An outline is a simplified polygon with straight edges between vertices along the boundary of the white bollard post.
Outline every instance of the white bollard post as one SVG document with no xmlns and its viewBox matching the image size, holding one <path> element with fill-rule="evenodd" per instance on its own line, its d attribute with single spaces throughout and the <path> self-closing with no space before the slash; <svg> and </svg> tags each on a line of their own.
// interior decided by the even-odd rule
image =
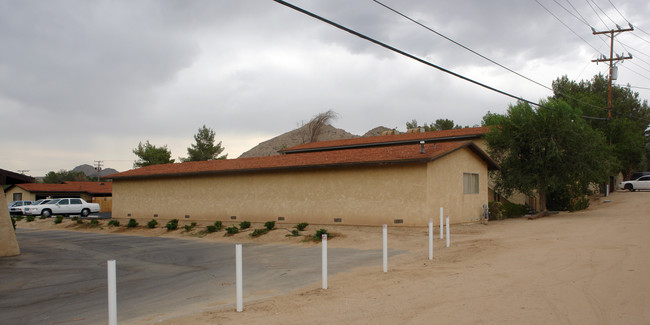
<svg viewBox="0 0 650 325">
<path fill-rule="evenodd" d="M 443 233 L 443 226 L 444 222 L 443 217 L 443 207 L 440 207 L 440 239 L 442 239 L 444 238 Z"/>
<path fill-rule="evenodd" d="M 322 234 L 322 289 L 327 289 L 328 287 L 328 274 L 327 247 L 327 234 Z"/>
<path fill-rule="evenodd" d="M 387 224 L 384 224 L 383 227 L 383 272 L 388 272 L 388 265 L 387 246 Z"/>
<path fill-rule="evenodd" d="M 449 219 L 449 215 L 446 215 L 446 247 L 450 247 L 450 227 L 449 223 L 450 223 Z"/>
<path fill-rule="evenodd" d="M 107 269 L 108 277 L 107 275 L 108 285 L 108 325 L 117 325 L 117 308 L 116 285 L 116 260 L 107 260 Z"/>
<path fill-rule="evenodd" d="M 433 236 L 433 220 L 431 217 L 429 220 L 429 260 L 432 260 L 433 258 Z"/>
<path fill-rule="evenodd" d="M 243 289 L 242 266 L 242 244 L 236 244 L 236 312 L 243 312 Z"/>
</svg>

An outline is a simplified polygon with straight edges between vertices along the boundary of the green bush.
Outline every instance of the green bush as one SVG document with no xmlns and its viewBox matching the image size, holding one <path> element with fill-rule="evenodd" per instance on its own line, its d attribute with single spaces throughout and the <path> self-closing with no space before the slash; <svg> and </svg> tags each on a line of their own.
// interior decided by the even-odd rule
<svg viewBox="0 0 650 325">
<path fill-rule="evenodd" d="M 503 217 L 505 218 L 509 218 L 520 217 L 526 214 L 527 211 L 525 205 L 517 204 L 507 201 L 503 203 L 502 202 L 501 208 Z"/>
<path fill-rule="evenodd" d="M 210 225 L 206 226 L 206 232 L 209 233 L 213 233 L 217 231 L 217 227 L 213 225 Z"/>
<path fill-rule="evenodd" d="M 501 209 L 502 204 L 500 202 L 496 201 L 490 201 L 488 204 L 488 209 L 489 219 L 492 220 L 501 220 L 504 218 Z"/>
<path fill-rule="evenodd" d="M 267 230 L 273 230 L 275 227 L 275 221 L 269 221 L 265 223 L 264 226 Z"/>
<path fill-rule="evenodd" d="M 15 218 L 16 221 L 21 221 L 24 217 L 20 215 L 16 216 L 12 218 Z"/>
<path fill-rule="evenodd" d="M 327 235 L 328 239 L 335 237 L 328 233 L 329 232 L 325 229 L 320 229 L 316 231 L 313 237 L 314 240 L 322 240 L 322 235 Z"/>
<path fill-rule="evenodd" d="M 165 224 L 165 229 L 166 227 L 168 231 L 176 230 L 178 228 L 178 224 L 179 220 L 177 219 L 173 219 L 169 221 L 168 221 L 166 225 Z"/>
<path fill-rule="evenodd" d="M 113 226 L 118 227 L 120 226 L 120 222 L 117 220 L 111 220 L 108 222 L 108 226 Z"/>
<path fill-rule="evenodd" d="M 30 222 L 34 221 L 35 217 L 36 216 L 30 215 L 29 215 L 25 217 L 26 221 L 26 222 Z"/>
<path fill-rule="evenodd" d="M 78 216 L 75 216 L 71 218 L 71 220 L 76 222 L 76 224 L 83 224 L 83 220 Z"/>
<path fill-rule="evenodd" d="M 304 231 L 309 224 L 302 222 L 304 223 L 300 223 L 293 227 L 300 231 Z"/>
<path fill-rule="evenodd" d="M 239 229 L 234 225 L 233 225 L 230 227 L 225 228 L 226 231 L 228 235 L 232 235 L 238 233 L 239 231 Z"/>
<path fill-rule="evenodd" d="M 155 228 L 158 223 L 156 220 L 153 219 L 147 223 L 147 227 L 151 229 Z"/>
<path fill-rule="evenodd" d="M 39 219 L 45 219 L 47 218 L 43 215 L 41 215 L 40 214 Z"/>
<path fill-rule="evenodd" d="M 95 219 L 93 219 L 90 221 L 90 225 L 94 227 L 96 227 L 100 225 L 99 220 Z"/>
<path fill-rule="evenodd" d="M 214 226 L 216 229 L 216 231 L 219 231 L 223 229 L 223 226 L 222 221 L 215 221 Z"/>
<path fill-rule="evenodd" d="M 126 227 L 130 228 L 134 228 L 138 226 L 139 224 L 135 219 L 131 218 L 131 220 L 130 218 L 126 226 Z"/>
<path fill-rule="evenodd" d="M 54 222 L 55 224 L 59 224 L 63 222 L 62 221 L 64 217 L 60 215 L 57 215 L 55 218 Z"/>
<path fill-rule="evenodd" d="M 197 224 L 196 222 L 193 222 L 189 225 L 184 225 L 184 228 L 186 232 L 188 232 L 192 230 Z"/>
<path fill-rule="evenodd" d="M 267 233 L 268 233 L 269 229 L 265 228 L 260 228 L 262 229 L 256 229 L 249 235 L 252 237 L 258 237 Z"/>
<path fill-rule="evenodd" d="M 15 223 L 16 225 L 16 221 L 12 215 L 11 218 L 12 223 L 14 231 L 16 228 Z"/>
<path fill-rule="evenodd" d="M 299 230 L 295 229 L 293 229 L 290 234 L 285 235 L 288 237 L 295 237 L 300 236 L 300 234 Z"/>
<path fill-rule="evenodd" d="M 574 212 L 572 211 L 577 211 L 586 209 L 590 206 L 590 201 L 588 197 L 582 197 L 580 198 L 574 199 L 569 207 L 569 211 Z"/>
<path fill-rule="evenodd" d="M 243 221 L 240 223 L 240 227 L 243 231 L 243 229 L 247 229 L 250 228 L 251 224 L 249 221 Z"/>
</svg>

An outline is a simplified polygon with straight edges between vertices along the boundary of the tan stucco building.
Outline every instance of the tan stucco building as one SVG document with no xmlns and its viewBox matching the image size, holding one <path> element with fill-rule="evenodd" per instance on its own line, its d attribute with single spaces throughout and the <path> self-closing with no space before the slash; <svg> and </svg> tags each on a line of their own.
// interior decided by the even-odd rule
<svg viewBox="0 0 650 325">
<path fill-rule="evenodd" d="M 15 184 L 6 189 L 5 192 L 7 198 L 15 201 L 22 200 L 28 200 L 33 201 L 41 199 L 53 198 L 78 197 L 83 199 L 88 202 L 99 203 L 101 212 L 110 212 L 112 208 L 112 182 L 106 182 L 64 181 L 66 182 L 56 184 L 42 183 L 33 183 Z"/>
<path fill-rule="evenodd" d="M 462 130 L 384 136 L 355 139 L 315 143 L 289 148 L 278 156 L 233 159 L 148 166 L 113 175 L 113 218 L 162 219 L 178 219 L 190 221 L 220 221 L 237 223 L 244 220 L 254 222 L 276 221 L 282 223 L 369 225 L 392 224 L 410 226 L 425 225 L 431 217 L 437 224 L 440 206 L 454 223 L 477 221 L 488 201 L 488 170 L 498 169 L 496 165 L 479 146 L 461 136 Z"/>
</svg>

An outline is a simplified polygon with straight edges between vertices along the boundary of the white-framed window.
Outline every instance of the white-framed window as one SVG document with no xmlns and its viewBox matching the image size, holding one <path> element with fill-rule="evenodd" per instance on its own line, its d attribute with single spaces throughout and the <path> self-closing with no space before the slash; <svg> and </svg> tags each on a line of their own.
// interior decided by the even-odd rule
<svg viewBox="0 0 650 325">
<path fill-rule="evenodd" d="M 473 173 L 463 173 L 463 190 L 464 194 L 478 194 L 479 192 L 479 174 Z"/>
</svg>

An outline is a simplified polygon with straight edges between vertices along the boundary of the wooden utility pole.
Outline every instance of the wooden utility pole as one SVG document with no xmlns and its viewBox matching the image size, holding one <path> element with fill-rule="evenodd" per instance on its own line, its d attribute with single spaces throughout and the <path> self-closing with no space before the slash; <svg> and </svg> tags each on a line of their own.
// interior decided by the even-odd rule
<svg viewBox="0 0 650 325">
<path fill-rule="evenodd" d="M 614 69 L 614 61 L 622 61 L 626 59 L 632 59 L 632 55 L 628 52 L 628 56 L 624 56 L 624 54 L 614 56 L 614 37 L 620 33 L 634 30 L 633 26 L 630 24 L 628 29 L 623 29 L 617 25 L 617 29 L 613 30 L 605 31 L 597 31 L 592 28 L 593 34 L 598 35 L 604 34 L 610 37 L 610 53 L 609 58 L 602 56 L 598 59 L 592 60 L 592 62 L 609 62 L 609 77 L 608 100 L 607 106 L 608 112 L 608 119 L 611 120 L 612 118 L 612 111 L 613 107 L 612 102 L 612 85 Z"/>
</svg>

